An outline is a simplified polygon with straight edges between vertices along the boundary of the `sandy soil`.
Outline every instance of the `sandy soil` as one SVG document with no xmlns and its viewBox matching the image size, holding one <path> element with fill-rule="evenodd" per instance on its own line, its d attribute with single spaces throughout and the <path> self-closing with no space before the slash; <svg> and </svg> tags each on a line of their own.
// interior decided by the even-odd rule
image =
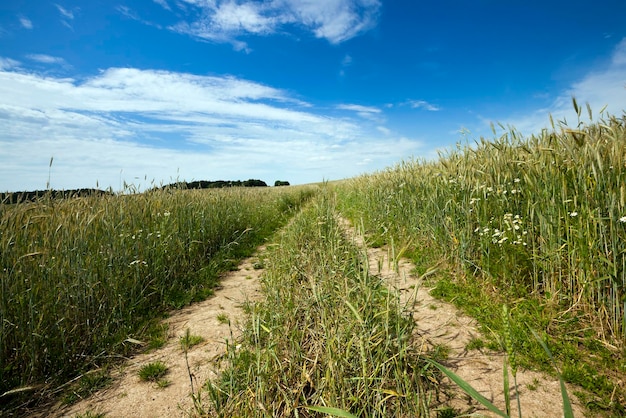
<svg viewBox="0 0 626 418">
<path fill-rule="evenodd" d="M 262 270 L 254 269 L 253 264 L 264 254 L 261 247 L 256 255 L 243 261 L 237 270 L 226 275 L 212 298 L 174 313 L 168 320 L 171 338 L 163 348 L 134 357 L 113 374 L 116 384 L 69 408 L 58 408 L 50 412 L 49 417 L 73 417 L 88 411 L 105 413 L 107 417 L 188 417 L 193 411 L 191 379 L 196 390 L 205 381 L 216 376 L 215 359 L 226 352 L 226 340 L 234 341 L 241 335 L 239 325 L 243 318 L 242 305 L 247 301 L 257 300 L 261 297 L 259 280 Z M 341 222 L 355 242 L 366 251 L 373 274 L 378 274 L 400 293 L 401 301 L 413 315 L 417 323 L 418 333 L 425 350 L 442 344 L 449 348 L 449 359 L 446 364 L 498 407 L 504 409 L 502 374 L 503 354 L 486 350 L 465 350 L 469 341 L 480 334 L 474 321 L 449 304 L 439 301 L 431 296 L 418 277 L 413 274 L 414 265 L 403 259 L 399 260 L 397 272 L 385 248 L 366 248 L 363 237 L 352 228 L 343 218 Z M 561 397 L 558 380 L 531 371 L 519 370 L 518 378 L 523 417 L 562 417 Z M 156 360 L 162 361 L 170 367 L 166 378 L 170 383 L 166 388 L 159 388 L 154 384 L 140 381 L 138 371 L 141 366 Z M 450 383 L 448 399 L 440 399 L 444 405 L 450 405 L 466 413 L 475 413 L 479 416 L 493 416 Z M 191 377 L 179 340 L 188 328 L 193 335 L 202 336 L 205 341 L 191 349 L 188 355 Z M 574 403 L 575 416 L 584 416 L 581 406 Z M 217 319 L 220 314 L 229 316 L 231 326 Z M 512 393 L 513 416 L 517 415 L 516 401 Z M 528 385 L 535 386 L 536 390 L 529 390 Z"/>
<path fill-rule="evenodd" d="M 113 373 L 116 384 L 69 408 L 51 411 L 50 417 L 72 417 L 90 411 L 94 413 L 105 413 L 107 418 L 128 417 L 188 417 L 194 408 L 192 397 L 190 373 L 179 341 L 189 328 L 191 335 L 203 336 L 204 342 L 191 348 L 187 354 L 195 391 L 208 379 L 216 377 L 216 367 L 213 360 L 226 353 L 226 341 L 235 341 L 241 334 L 239 325 L 244 315 L 242 305 L 249 301 L 256 301 L 260 296 L 259 276 L 262 270 L 252 267 L 264 250 L 260 247 L 256 255 L 244 260 L 239 266 L 237 271 L 233 271 L 224 276 L 215 292 L 214 296 L 201 303 L 197 303 L 176 312 L 166 321 L 169 325 L 170 338 L 165 346 L 152 352 L 138 355 L 129 360 L 126 365 Z M 165 378 L 170 384 L 164 388 L 158 388 L 156 384 L 139 381 L 138 372 L 143 365 L 160 360 L 170 368 Z M 217 319 L 219 314 L 228 316 L 231 326 Z"/>
<path fill-rule="evenodd" d="M 429 294 L 429 290 L 423 285 L 422 280 L 413 273 L 415 266 L 406 259 L 399 259 L 396 271 L 389 249 L 383 248 L 366 248 L 363 236 L 354 229 L 346 219 L 339 219 L 356 244 L 362 247 L 367 253 L 371 273 L 380 276 L 400 293 L 400 301 L 413 316 L 417 324 L 417 331 L 426 350 L 439 345 L 448 346 L 450 355 L 445 364 L 500 409 L 504 411 L 503 374 L 503 353 L 485 349 L 467 351 L 466 346 L 471 340 L 481 335 L 475 321 L 461 312 L 451 304 L 437 300 Z M 546 375 L 528 370 L 518 370 L 517 379 L 521 408 L 523 417 L 563 417 L 562 400 L 559 381 Z M 478 403 L 470 399 L 451 382 L 448 390 L 449 398 L 441 402 L 465 413 L 476 413 L 480 416 L 497 416 Z M 584 416 L 583 409 L 573 396 L 569 396 L 572 402 L 574 415 L 580 417 Z M 518 416 L 517 401 L 511 390 L 511 416 Z M 529 385 L 537 389 L 530 390 Z"/>
</svg>

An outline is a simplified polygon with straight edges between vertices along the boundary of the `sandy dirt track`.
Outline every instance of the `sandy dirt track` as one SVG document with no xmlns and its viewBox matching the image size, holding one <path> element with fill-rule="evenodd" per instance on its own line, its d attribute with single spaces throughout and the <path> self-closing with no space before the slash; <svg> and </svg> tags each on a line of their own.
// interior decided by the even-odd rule
<svg viewBox="0 0 626 418">
<path fill-rule="evenodd" d="M 68 408 L 56 408 L 47 416 L 72 417 L 86 412 L 105 413 L 107 417 L 185 417 L 193 414 L 190 377 L 179 339 L 189 329 L 191 334 L 202 336 L 205 341 L 190 350 L 188 357 L 195 389 L 207 380 L 216 377 L 216 368 L 214 360 L 225 353 L 227 340 L 236 340 L 240 335 L 239 325 L 245 317 L 241 306 L 247 301 L 256 301 L 261 297 L 259 280 L 262 270 L 254 268 L 254 263 L 263 257 L 262 246 L 254 256 L 243 261 L 237 270 L 226 274 L 212 297 L 176 312 L 168 319 L 170 338 L 164 347 L 149 353 L 137 355 L 114 373 L 115 383 L 110 387 Z M 390 261 L 388 248 L 366 248 L 364 238 L 344 219 L 339 220 L 349 237 L 368 254 L 371 273 L 380 275 L 389 285 L 400 293 L 400 299 L 417 323 L 418 337 L 425 351 L 439 345 L 449 347 L 449 358 L 446 364 L 498 407 L 504 409 L 502 374 L 503 354 L 486 350 L 465 350 L 469 340 L 480 335 L 474 320 L 464 315 L 452 305 L 435 299 L 414 274 L 414 265 L 405 259 L 400 259 L 396 269 Z M 536 372 L 519 370 L 518 378 L 523 417 L 562 417 L 562 403 L 559 384 L 557 380 Z M 450 383 L 447 397 L 441 401 L 465 413 L 473 413 L 477 416 L 494 416 Z M 166 388 L 157 388 L 155 384 L 139 381 L 138 370 L 142 366 L 157 359 L 169 365 L 169 372 L 166 378 L 170 383 Z M 582 408 L 574 402 L 574 416 L 584 417 Z M 231 326 L 217 319 L 219 314 L 228 316 Z M 517 404 L 512 394 L 513 416 L 517 416 Z M 530 391 L 528 385 L 537 388 Z"/>
</svg>

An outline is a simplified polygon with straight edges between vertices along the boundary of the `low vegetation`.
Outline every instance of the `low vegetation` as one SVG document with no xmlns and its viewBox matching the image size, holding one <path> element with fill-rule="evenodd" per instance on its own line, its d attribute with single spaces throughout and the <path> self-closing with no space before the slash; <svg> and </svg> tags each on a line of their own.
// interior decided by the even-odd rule
<svg viewBox="0 0 626 418">
<path fill-rule="evenodd" d="M 481 140 L 473 146 L 462 146 L 443 154 L 436 162 L 409 161 L 379 173 L 350 180 L 340 187 L 340 207 L 355 221 L 364 225 L 374 241 L 408 249 L 421 273 L 436 266 L 440 274 L 431 277 L 435 295 L 456 304 L 483 324 L 487 337 L 493 331 L 501 336 L 488 344 L 497 349 L 504 335 L 500 314 L 503 304 L 510 306 L 510 332 L 520 365 L 553 370 L 541 346 L 529 333 L 529 327 L 537 330 L 548 343 L 560 366 L 564 379 L 584 388 L 576 393 L 591 409 L 619 416 L 626 412 L 626 391 L 623 378 L 626 371 L 626 192 L 626 117 L 603 116 L 597 123 L 584 123 L 581 108 L 574 102 L 579 121 L 571 128 L 562 121 L 540 134 L 526 138 L 514 130 L 505 131 L 494 141 Z"/>
<path fill-rule="evenodd" d="M 56 200 L 51 197 L 29 203 L 0 206 L 0 394 L 19 388 L 29 387 L 28 399 L 33 399 L 32 392 L 53 391 L 60 384 L 136 349 L 144 339 L 159 338 L 158 318 L 168 311 L 209 296 L 222 271 L 228 270 L 286 221 L 295 209 L 310 197 L 314 189 L 295 188 L 257 189 L 230 188 L 221 190 L 162 190 L 130 195 L 108 195 Z"/>
<path fill-rule="evenodd" d="M 138 373 L 139 376 L 142 381 L 147 381 L 156 382 L 167 374 L 168 368 L 166 364 L 160 361 L 149 363 L 141 367 Z"/>
<path fill-rule="evenodd" d="M 296 416 L 303 417 L 332 415 L 374 417 L 403 416 L 428 416 L 426 389 L 431 368 L 419 357 L 418 348 L 412 345 L 413 321 L 401 311 L 397 294 L 390 292 L 380 278 L 369 273 L 365 255 L 347 239 L 337 221 L 332 193 L 327 190 L 291 222 L 267 256 L 263 282 L 264 302 L 253 306 L 242 343 L 228 346 L 222 378 L 217 382 L 207 383 L 211 407 L 205 414 L 212 416 Z"/>
</svg>

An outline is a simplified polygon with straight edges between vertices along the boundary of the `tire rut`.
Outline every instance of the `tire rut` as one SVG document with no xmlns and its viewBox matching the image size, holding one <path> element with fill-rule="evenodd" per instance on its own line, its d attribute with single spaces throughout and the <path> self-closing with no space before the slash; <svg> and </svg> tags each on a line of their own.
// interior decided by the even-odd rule
<svg viewBox="0 0 626 418">
<path fill-rule="evenodd" d="M 466 348 L 473 339 L 482 335 L 475 320 L 464 314 L 453 305 L 439 300 L 430 295 L 421 278 L 415 275 L 415 265 L 402 257 L 394 262 L 390 248 L 369 248 L 362 233 L 356 230 L 347 219 L 339 217 L 339 222 L 353 242 L 366 252 L 371 273 L 379 275 L 392 288 L 398 290 L 401 305 L 411 314 L 416 322 L 418 340 L 425 352 L 431 351 L 437 347 L 444 347 L 447 352 L 446 366 L 462 378 L 504 412 L 503 369 L 504 353 L 484 349 L 471 351 Z M 559 380 L 547 375 L 529 370 L 521 370 L 517 371 L 517 381 L 522 414 L 526 417 L 563 417 L 562 400 Z M 447 399 L 440 399 L 441 406 L 450 406 L 465 413 L 474 413 L 480 416 L 497 416 L 472 399 L 451 381 L 445 391 Z M 584 416 L 584 410 L 574 397 L 570 397 L 575 416 Z M 518 416 L 517 400 L 513 391 L 511 391 L 511 416 Z M 572 394 L 572 390 L 568 388 L 568 393 Z"/>
</svg>

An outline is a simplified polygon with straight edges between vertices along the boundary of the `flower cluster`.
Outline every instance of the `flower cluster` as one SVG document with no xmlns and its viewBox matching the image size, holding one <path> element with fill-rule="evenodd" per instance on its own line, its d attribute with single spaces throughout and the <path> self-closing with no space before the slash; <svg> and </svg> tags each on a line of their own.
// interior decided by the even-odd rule
<svg viewBox="0 0 626 418">
<path fill-rule="evenodd" d="M 523 229 L 523 221 L 520 215 L 514 215 L 510 213 L 506 213 L 501 220 L 499 228 L 491 226 L 492 227 L 478 227 L 473 231 L 481 237 L 487 236 L 491 238 L 491 243 L 501 245 L 508 242 L 514 245 L 519 245 L 526 246 L 527 244 L 523 238 L 527 235 L 527 231 Z M 496 219 L 491 218 L 490 223 L 492 226 L 495 220 Z"/>
<path fill-rule="evenodd" d="M 490 186 L 485 185 L 481 185 L 477 188 L 475 188 L 475 191 L 480 191 L 486 199 L 489 195 L 496 195 L 505 196 L 508 194 L 514 195 L 522 193 L 522 190 L 517 185 L 522 181 L 518 178 L 515 178 L 512 182 L 504 184 L 500 187 L 495 188 Z"/>
</svg>

